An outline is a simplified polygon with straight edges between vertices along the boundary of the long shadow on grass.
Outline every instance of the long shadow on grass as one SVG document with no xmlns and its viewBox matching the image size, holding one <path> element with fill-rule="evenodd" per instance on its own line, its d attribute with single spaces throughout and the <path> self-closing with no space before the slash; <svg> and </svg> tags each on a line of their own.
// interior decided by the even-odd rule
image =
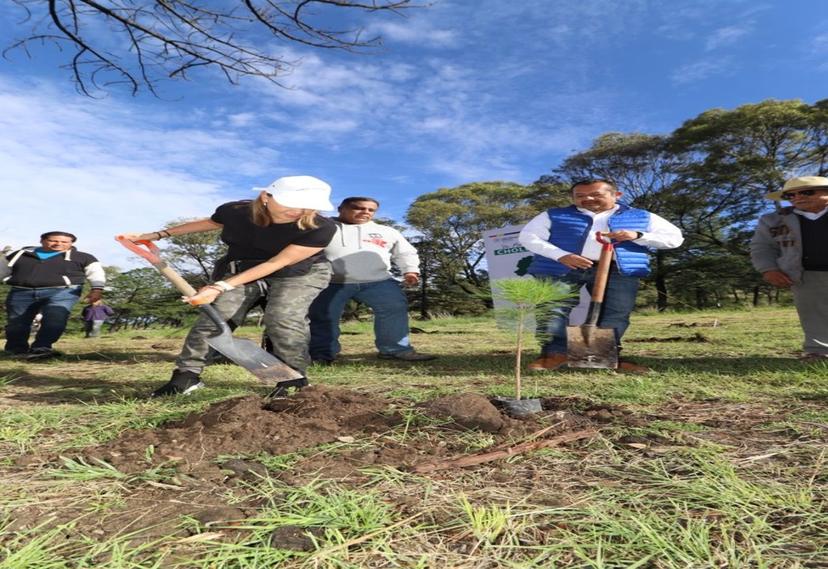
<svg viewBox="0 0 828 569">
<path fill-rule="evenodd" d="M 811 371 L 824 375 L 828 374 L 828 364 L 820 362 L 805 362 L 791 358 L 775 357 L 744 356 L 740 357 L 712 357 L 666 358 L 662 359 L 648 358 L 634 358 L 661 371 L 681 371 L 705 373 L 709 372 L 742 374 L 747 373 L 788 371 L 795 372 Z"/>
<path fill-rule="evenodd" d="M 438 355 L 437 359 L 429 361 L 413 362 L 391 359 L 379 359 L 376 352 L 366 352 L 362 353 L 352 353 L 339 357 L 331 369 L 335 370 L 339 366 L 368 366 L 375 370 L 383 369 L 402 370 L 408 369 L 415 370 L 417 375 L 431 375 L 435 376 L 456 375 L 476 375 L 482 373 L 510 373 L 514 365 L 514 356 L 499 354 L 447 355 Z"/>
<path fill-rule="evenodd" d="M 173 361 L 176 356 L 168 352 L 155 350 L 155 351 L 136 350 L 120 351 L 101 350 L 88 352 L 67 354 L 63 355 L 59 360 L 69 363 L 76 361 L 109 361 L 126 362 L 135 361 L 141 363 L 156 361 Z"/>
<path fill-rule="evenodd" d="M 828 375 L 828 364 L 819 362 L 807 363 L 792 358 L 747 356 L 737 357 L 720 357 L 658 358 L 633 356 L 631 360 L 651 368 L 654 373 L 682 372 L 701 373 L 722 373 L 745 374 L 765 372 L 795 372 L 812 371 L 819 375 Z M 514 354 L 509 352 L 463 355 L 439 355 L 436 360 L 421 362 L 410 362 L 395 360 L 378 360 L 376 353 L 367 352 L 345 355 L 338 359 L 332 369 L 342 366 L 355 365 L 369 366 L 376 369 L 385 367 L 397 370 L 408 368 L 416 369 L 417 375 L 477 375 L 483 373 L 512 373 L 515 360 Z M 523 355 L 522 362 L 524 367 L 535 358 L 537 354 Z M 585 370 L 567 370 L 563 369 L 544 373 L 583 373 Z"/>
<path fill-rule="evenodd" d="M 169 352 L 154 350 L 155 351 L 137 350 L 121 351 L 101 350 L 78 353 L 65 353 L 57 358 L 45 360 L 28 360 L 17 358 L 17 359 L 6 356 L 0 358 L 0 363 L 13 363 L 40 364 L 56 362 L 71 363 L 87 361 L 106 362 L 143 363 L 158 361 L 173 361 L 176 356 Z"/>
<path fill-rule="evenodd" d="M 8 371 L 15 378 L 0 388 L 3 399 L 24 402 L 57 404 L 68 403 L 105 403 L 127 399 L 144 399 L 153 390 L 168 380 L 167 371 L 161 372 L 157 378 L 118 382 L 103 380 L 96 378 L 68 378 L 55 375 L 33 374 L 21 368 Z M 208 387 L 226 390 L 238 390 L 246 386 L 238 381 L 223 381 L 212 377 Z M 251 375 L 251 386 L 255 386 L 254 380 Z"/>
</svg>

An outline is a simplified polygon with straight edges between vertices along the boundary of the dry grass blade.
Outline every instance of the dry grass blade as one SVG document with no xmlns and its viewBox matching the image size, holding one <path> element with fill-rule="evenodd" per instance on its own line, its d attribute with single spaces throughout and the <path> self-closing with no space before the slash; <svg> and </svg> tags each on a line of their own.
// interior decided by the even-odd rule
<svg viewBox="0 0 828 569">
<path fill-rule="evenodd" d="M 599 432 L 593 429 L 587 429 L 568 433 L 550 439 L 519 444 L 505 449 L 463 456 L 441 461 L 430 462 L 417 465 L 411 468 L 412 472 L 420 474 L 454 468 L 462 468 L 508 458 L 519 454 L 557 446 L 561 444 L 595 436 Z"/>
</svg>

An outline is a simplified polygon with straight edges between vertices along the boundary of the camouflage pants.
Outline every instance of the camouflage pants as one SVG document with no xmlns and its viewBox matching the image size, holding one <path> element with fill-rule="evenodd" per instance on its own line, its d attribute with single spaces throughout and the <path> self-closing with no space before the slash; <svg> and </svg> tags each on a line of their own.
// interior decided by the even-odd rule
<svg viewBox="0 0 828 569">
<path fill-rule="evenodd" d="M 290 365 L 303 373 L 310 362 L 308 347 L 310 337 L 308 313 L 309 306 L 318 294 L 327 287 L 330 279 L 330 264 L 318 263 L 313 265 L 309 273 L 301 276 L 281 278 L 273 277 L 265 279 L 268 285 L 266 306 L 263 319 L 265 331 L 273 345 L 275 355 Z M 207 315 L 201 315 L 188 334 L 181 352 L 176 360 L 177 369 L 200 373 L 204 367 L 209 349 L 206 338 L 217 330 Z M 213 307 L 228 321 L 242 322 L 249 309 L 261 299 L 263 292 L 257 283 L 253 282 L 223 293 L 213 303 Z"/>
</svg>

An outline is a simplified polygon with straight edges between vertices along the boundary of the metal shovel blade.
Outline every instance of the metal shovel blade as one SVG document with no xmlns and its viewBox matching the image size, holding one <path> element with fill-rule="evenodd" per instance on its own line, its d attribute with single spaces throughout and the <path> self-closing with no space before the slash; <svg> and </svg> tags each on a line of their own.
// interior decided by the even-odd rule
<svg viewBox="0 0 828 569">
<path fill-rule="evenodd" d="M 228 333 L 220 333 L 207 339 L 207 343 L 217 351 L 238 365 L 244 368 L 264 382 L 273 383 L 303 378 L 304 375 L 268 352 L 264 351 L 253 341 L 241 338 L 236 338 Z"/>
<path fill-rule="evenodd" d="M 207 344 L 238 365 L 246 369 L 262 381 L 277 384 L 286 381 L 305 379 L 304 375 L 275 356 L 264 350 L 255 343 L 246 339 L 234 338 L 231 330 L 224 319 L 214 307 L 209 304 L 203 304 L 199 306 L 200 311 L 210 319 L 216 327 L 217 333 L 207 339 Z M 196 294 L 196 290 L 159 256 L 160 250 L 150 241 L 131 241 L 120 235 L 117 240 L 128 249 L 146 259 L 185 296 L 190 297 Z"/>
<path fill-rule="evenodd" d="M 618 367 L 618 354 L 614 330 L 610 328 L 599 328 L 593 325 L 584 325 L 580 326 L 567 326 L 567 363 L 569 368 L 615 369 Z"/>
</svg>

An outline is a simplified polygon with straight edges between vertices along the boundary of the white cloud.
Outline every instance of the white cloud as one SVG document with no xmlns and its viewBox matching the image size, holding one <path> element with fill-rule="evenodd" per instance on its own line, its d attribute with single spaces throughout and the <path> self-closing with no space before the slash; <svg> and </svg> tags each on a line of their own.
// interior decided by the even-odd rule
<svg viewBox="0 0 828 569">
<path fill-rule="evenodd" d="M 227 117 L 230 125 L 234 127 L 242 127 L 249 126 L 255 123 L 256 117 L 254 113 L 247 112 L 243 113 L 232 114 Z"/>
<path fill-rule="evenodd" d="M 456 31 L 432 27 L 429 21 L 424 18 L 413 18 L 402 22 L 383 22 L 372 25 L 369 29 L 371 33 L 379 34 L 385 42 L 396 42 L 410 44 L 415 44 L 419 47 L 432 48 L 445 48 L 457 45 L 459 37 Z"/>
<path fill-rule="evenodd" d="M 711 51 L 734 44 L 740 39 L 748 34 L 751 30 L 752 24 L 748 23 L 741 26 L 729 26 L 717 29 L 706 39 L 705 46 L 705 51 Z"/>
<path fill-rule="evenodd" d="M 451 59 L 433 57 L 422 60 L 416 68 L 408 64 L 385 65 L 361 59 L 327 61 L 317 54 L 310 54 L 285 82 L 291 90 L 278 89 L 269 84 L 258 83 L 255 89 L 262 106 L 258 114 L 272 121 L 272 131 L 284 142 L 300 144 L 312 142 L 384 150 L 419 158 L 425 171 L 464 180 L 475 173 L 486 179 L 530 178 L 538 174 L 523 172 L 518 165 L 527 156 L 569 151 L 596 134 L 598 121 L 606 117 L 603 111 L 610 97 L 605 90 L 584 90 L 572 95 L 546 93 L 531 103 L 517 108 L 508 104 L 512 96 L 510 82 L 522 75 L 526 68 L 512 68 L 508 65 L 493 66 L 489 77 L 481 76 L 475 68 Z"/>
<path fill-rule="evenodd" d="M 0 186 L 3 196 L 0 206 L 0 246 L 35 244 L 41 232 L 58 229 L 77 234 L 79 248 L 97 255 L 103 263 L 124 266 L 137 263 L 132 256 L 112 239 L 116 233 L 153 230 L 178 217 L 208 217 L 224 194 L 247 198 L 249 188 L 232 188 L 222 179 L 223 172 L 246 173 L 267 181 L 273 176 L 278 155 L 226 131 L 202 130 L 177 126 L 174 117 L 136 111 L 137 107 L 67 95 L 42 84 L 23 86 L 0 81 L 0 164 Z"/>
<path fill-rule="evenodd" d="M 811 38 L 808 42 L 808 47 L 807 51 L 812 55 L 817 56 L 823 56 L 828 55 L 828 33 L 823 33 Z"/>
<path fill-rule="evenodd" d="M 730 68 L 731 64 L 729 58 L 720 58 L 718 59 L 707 59 L 684 65 L 674 71 L 671 75 L 672 82 L 677 85 L 682 85 L 704 80 L 712 76 L 719 75 L 727 72 Z"/>
</svg>

